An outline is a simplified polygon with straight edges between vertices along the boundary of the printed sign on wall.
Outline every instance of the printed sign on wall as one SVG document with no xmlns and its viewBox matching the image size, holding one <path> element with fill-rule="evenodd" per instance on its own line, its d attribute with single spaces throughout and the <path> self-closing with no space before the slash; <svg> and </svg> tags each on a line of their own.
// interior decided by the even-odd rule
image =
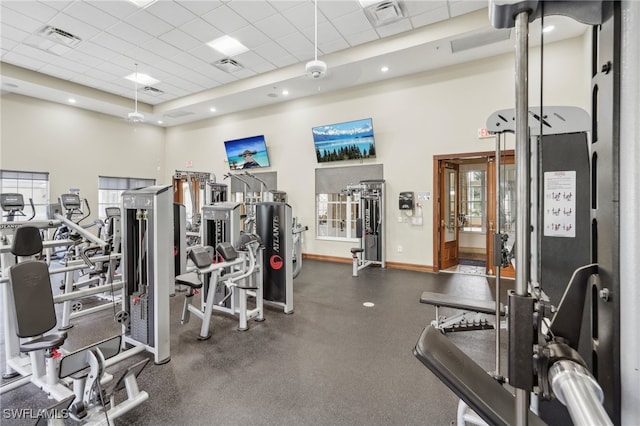
<svg viewBox="0 0 640 426">
<path fill-rule="evenodd" d="M 555 171 L 544 173 L 544 236 L 575 238 L 576 216 L 576 171 Z"/>
</svg>

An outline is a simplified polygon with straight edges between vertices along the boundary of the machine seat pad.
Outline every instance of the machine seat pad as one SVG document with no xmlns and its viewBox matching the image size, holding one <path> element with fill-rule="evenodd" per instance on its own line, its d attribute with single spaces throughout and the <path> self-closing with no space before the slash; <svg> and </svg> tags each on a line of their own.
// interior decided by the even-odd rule
<svg viewBox="0 0 640 426">
<path fill-rule="evenodd" d="M 470 311 L 488 314 L 495 314 L 495 301 L 483 300 L 477 300 L 439 293 L 431 292 L 423 292 L 419 302 L 441 307 L 446 307 Z M 505 310 L 501 305 L 501 316 L 505 316 Z"/>
<path fill-rule="evenodd" d="M 67 332 L 56 332 L 39 337 L 27 342 L 22 342 L 20 345 L 20 352 L 26 353 L 38 350 L 44 350 L 58 348 L 63 344 L 67 337 Z"/>
<path fill-rule="evenodd" d="M 182 274 L 175 277 L 176 284 L 186 285 L 192 288 L 197 289 L 201 288 L 204 285 L 200 279 L 198 274 L 194 272 L 187 272 L 189 273 Z"/>
<path fill-rule="evenodd" d="M 354 247 L 350 249 L 350 250 L 352 254 L 359 253 L 363 252 L 365 250 L 362 248 L 358 247 Z"/>
<path fill-rule="evenodd" d="M 483 420 L 492 425 L 516 425 L 515 404 L 515 397 L 494 379 L 482 368 L 463 352 L 438 330 L 432 326 L 428 326 L 422 333 L 413 351 L 414 355 L 461 399 L 479 415 Z M 528 424 L 533 426 L 544 425 L 543 421 L 530 411 L 528 417 Z"/>
</svg>

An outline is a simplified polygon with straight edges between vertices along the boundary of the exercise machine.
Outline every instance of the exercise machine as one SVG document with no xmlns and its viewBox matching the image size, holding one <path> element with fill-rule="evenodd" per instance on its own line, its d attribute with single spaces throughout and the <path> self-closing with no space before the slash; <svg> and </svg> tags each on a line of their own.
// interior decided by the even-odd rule
<svg viewBox="0 0 640 426">
<path fill-rule="evenodd" d="M 173 216 L 170 186 L 151 186 L 146 188 L 127 190 L 122 195 L 122 275 L 125 282 L 123 301 L 124 310 L 118 313 L 117 318 L 123 325 L 123 343 L 143 347 L 153 355 L 155 364 L 162 364 L 170 361 L 169 298 L 174 286 L 173 279 L 175 275 L 173 268 Z"/>
<path fill-rule="evenodd" d="M 227 242 L 222 242 L 217 245 L 215 250 L 210 246 L 197 246 L 190 249 L 189 256 L 194 265 L 190 272 L 176 277 L 176 283 L 188 287 L 188 292 L 185 297 L 181 319 L 182 324 L 189 323 L 191 313 L 201 319 L 202 323 L 198 340 L 205 340 L 211 338 L 210 325 L 211 317 L 214 311 L 221 312 L 237 316 L 239 321 L 238 330 L 245 332 L 248 328 L 248 320 L 253 319 L 260 321 L 264 321 L 262 281 L 262 248 L 259 237 L 254 234 L 242 234 L 235 246 Z M 201 308 L 195 307 L 192 302 L 195 291 L 204 288 Z M 221 293 L 215 290 L 220 286 L 225 286 L 226 294 L 222 300 L 217 301 L 216 296 Z M 249 296 L 255 300 L 255 308 L 249 308 L 248 303 Z M 230 302 L 225 306 L 226 301 Z"/>
<path fill-rule="evenodd" d="M 415 355 L 485 421 L 492 424 L 539 424 L 539 415 L 548 424 L 632 424 L 640 413 L 634 390 L 638 383 L 637 292 L 634 279 L 637 275 L 637 263 L 621 261 L 623 247 L 631 260 L 640 252 L 635 214 L 639 206 L 634 177 L 634 157 L 637 162 L 637 101 L 631 93 L 637 93 L 637 46 L 640 6 L 632 2 L 529 2 L 490 2 L 490 15 L 493 25 L 499 28 L 516 27 L 516 103 L 515 114 L 517 193 L 518 208 L 515 249 L 516 289 L 509 297 L 509 384 L 515 388 L 515 396 L 507 392 L 463 354 L 459 354 L 449 341 L 431 327 L 425 329 L 415 348 Z M 563 14 L 593 26 L 591 139 L 589 143 L 578 134 L 549 138 L 540 130 L 531 150 L 529 116 L 536 114 L 540 129 L 545 129 L 555 113 L 545 108 L 532 112 L 528 105 L 528 26 L 530 21 L 550 14 Z M 558 160 L 563 169 L 557 169 L 555 161 L 545 162 L 545 155 L 566 142 L 565 150 L 575 137 L 577 145 L 587 146 L 588 174 L 584 180 L 581 166 L 571 164 L 585 155 L 560 154 Z M 587 262 L 571 271 L 574 262 L 584 261 L 585 254 L 580 246 L 574 253 L 565 248 L 584 236 Z M 564 250 L 558 257 L 569 265 L 563 267 L 545 258 L 545 251 L 553 246 L 557 250 Z M 567 408 L 563 416 L 549 403 L 555 398 Z M 559 277 L 568 275 L 568 285 L 558 287 Z M 533 164 L 529 163 L 532 155 L 537 155 Z M 545 140 L 558 146 L 545 146 Z M 587 195 L 579 195 L 586 187 Z M 586 208 L 579 205 L 586 199 Z"/>
<path fill-rule="evenodd" d="M 23 195 L 19 193 L 2 193 L 0 196 L 0 208 L 7 214 L 3 214 L 2 218 L 7 222 L 13 222 L 18 217 L 27 217 L 24 213 L 25 204 Z M 27 220 L 28 221 L 32 220 L 35 216 L 35 207 L 32 199 L 29 198 L 32 214 Z"/>
<path fill-rule="evenodd" d="M 67 337 L 67 332 L 50 332 L 57 324 L 48 266 L 44 261 L 23 258 L 41 254 L 43 247 L 39 227 L 25 226 L 16 229 L 11 249 L 12 254 L 23 259 L 8 269 L 9 282 L 4 293 L 13 331 L 19 339 L 19 352 L 28 356 L 20 355 L 20 365 L 13 363 L 22 377 L 2 386 L 0 393 L 8 392 L 29 383 L 36 385 L 59 403 L 71 407 L 67 410 L 73 419 L 96 425 L 110 425 L 112 420 L 123 415 L 148 399 L 148 393 L 139 390 L 136 379 L 149 360 L 143 360 L 128 367 L 112 387 L 108 384 L 113 381 L 113 376 L 106 372 L 108 368 L 141 352 L 142 348 L 120 352 L 120 335 L 64 355 L 60 349 Z M 116 404 L 115 393 L 126 388 L 127 398 Z"/>
<path fill-rule="evenodd" d="M 256 232 L 262 241 L 264 248 L 263 288 L 265 302 L 282 308 L 286 314 L 293 313 L 293 260 L 291 255 L 293 247 L 292 216 L 292 210 L 290 205 L 284 203 L 270 202 L 261 202 L 256 205 Z"/>
<path fill-rule="evenodd" d="M 385 180 L 364 180 L 356 184 L 347 185 L 346 193 L 349 197 L 359 193 L 359 209 L 356 221 L 356 235 L 360 242 L 360 246 L 351 248 L 352 260 L 352 276 L 357 277 L 359 271 L 371 265 L 379 265 L 386 269 L 385 216 Z"/>
</svg>

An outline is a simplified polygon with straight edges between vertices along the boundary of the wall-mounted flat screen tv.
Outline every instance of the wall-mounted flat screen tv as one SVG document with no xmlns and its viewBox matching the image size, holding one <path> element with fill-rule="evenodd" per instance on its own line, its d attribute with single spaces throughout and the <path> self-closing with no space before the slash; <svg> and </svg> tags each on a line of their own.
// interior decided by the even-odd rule
<svg viewBox="0 0 640 426">
<path fill-rule="evenodd" d="M 236 170 L 253 168 L 266 167 L 270 166 L 268 154 L 266 145 L 264 135 L 259 135 L 240 139 L 225 141 L 225 148 L 228 161 L 231 170 Z"/>
<path fill-rule="evenodd" d="M 376 157 L 372 118 L 358 120 L 322 126 L 312 128 L 313 138 L 318 162 L 325 162 L 371 158 Z"/>
</svg>

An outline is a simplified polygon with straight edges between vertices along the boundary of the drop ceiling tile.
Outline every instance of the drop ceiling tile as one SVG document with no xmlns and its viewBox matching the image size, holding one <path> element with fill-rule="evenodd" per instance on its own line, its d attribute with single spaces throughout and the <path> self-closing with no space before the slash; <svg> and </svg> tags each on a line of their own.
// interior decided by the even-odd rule
<svg viewBox="0 0 640 426">
<path fill-rule="evenodd" d="M 297 34 L 293 34 L 276 40 L 276 42 L 293 55 L 297 57 L 301 55 L 305 57 L 309 54 L 313 55 L 315 49 L 314 44 L 304 37 L 301 37 Z"/>
<path fill-rule="evenodd" d="M 299 30 L 315 26 L 315 21 L 314 4 L 311 2 L 303 2 L 296 5 L 297 6 L 282 11 L 283 16 Z M 326 17 L 318 10 L 318 24 L 326 21 Z"/>
<path fill-rule="evenodd" d="M 98 83 L 95 78 L 82 74 L 80 75 L 76 75 L 69 81 L 87 86 L 88 87 L 95 87 L 99 84 Z"/>
<path fill-rule="evenodd" d="M 180 27 L 180 31 L 181 30 L 190 36 L 200 41 L 201 42 L 206 43 L 224 35 L 224 33 L 213 26 L 201 18 L 197 18 L 193 20 L 188 22 Z"/>
<path fill-rule="evenodd" d="M 97 67 L 100 64 L 104 62 L 104 59 L 98 58 L 76 50 L 72 50 L 64 55 L 64 58 L 75 62 L 80 63 L 91 68 Z"/>
<path fill-rule="evenodd" d="M 97 28 L 88 24 L 83 21 L 69 15 L 62 13 L 60 13 L 47 23 L 48 24 L 79 37 L 83 42 L 90 39 L 98 34 L 101 31 Z"/>
<path fill-rule="evenodd" d="M 226 84 L 237 80 L 237 78 L 231 74 L 223 71 L 219 69 L 212 65 L 211 66 L 211 71 L 207 74 L 208 76 L 221 84 Z"/>
<path fill-rule="evenodd" d="M 419 0 L 403 0 L 401 5 L 406 14 L 409 14 L 410 16 L 419 15 L 419 14 L 444 7 L 447 7 L 447 0 L 431 0 L 427 1 Z"/>
<path fill-rule="evenodd" d="M 188 94 L 189 94 L 186 90 L 172 84 L 163 82 L 161 85 L 158 85 L 158 88 L 162 90 L 166 93 L 175 96 L 184 96 Z"/>
<path fill-rule="evenodd" d="M 277 69 L 276 66 L 264 60 L 250 67 L 249 68 L 258 74 L 260 74 L 268 72 Z"/>
<path fill-rule="evenodd" d="M 223 2 L 218 0 L 210 0 L 206 1 L 198 0 L 193 1 L 180 1 L 180 4 L 198 16 L 199 16 L 212 10 L 223 5 Z"/>
<path fill-rule="evenodd" d="M 42 3 L 31 1 L 18 1 L 14 0 L 10 1 L 2 1 L 2 6 L 4 6 L 31 18 L 36 20 L 45 22 L 54 17 L 58 12 L 58 10 Z"/>
<path fill-rule="evenodd" d="M 47 64 L 38 71 L 64 80 L 71 80 L 74 76 L 79 74 L 77 72 L 70 70 L 66 68 L 62 68 L 51 64 Z"/>
<path fill-rule="evenodd" d="M 281 57 L 289 57 L 290 53 L 280 45 L 275 42 L 269 42 L 255 48 L 253 51 L 258 54 L 264 58 L 268 61 L 275 64 L 274 59 Z"/>
<path fill-rule="evenodd" d="M 132 87 L 130 90 L 130 92 L 121 86 L 113 83 L 104 83 L 104 82 L 95 87 L 101 90 L 111 93 L 129 98 L 133 98 L 135 95 L 135 89 Z M 131 105 L 131 109 L 133 112 L 135 105 L 135 101 L 134 103 L 132 99 Z"/>
<path fill-rule="evenodd" d="M 152 39 L 153 37 L 152 35 L 137 28 L 135 26 L 125 22 L 120 22 L 105 31 L 110 34 L 125 40 L 137 46 L 139 46 L 144 43 Z"/>
<path fill-rule="evenodd" d="M 9 51 L 18 45 L 19 43 L 13 40 L 4 37 L 4 33 L 3 36 L 0 40 L 0 47 L 4 50 Z"/>
<path fill-rule="evenodd" d="M 449 8 L 451 17 L 455 17 L 461 15 L 485 8 L 487 7 L 487 2 L 478 0 L 470 0 L 472 1 L 464 0 L 449 0 Z"/>
<path fill-rule="evenodd" d="M 188 52 L 183 52 L 171 58 L 171 61 L 180 64 L 189 69 L 194 70 L 201 73 L 205 73 L 210 69 L 210 64 L 194 56 Z"/>
<path fill-rule="evenodd" d="M 209 64 L 224 58 L 226 56 L 213 49 L 207 45 L 202 45 L 192 49 L 188 52 L 195 57 Z"/>
<path fill-rule="evenodd" d="M 345 49 L 350 47 L 349 43 L 345 39 L 340 38 L 327 43 L 323 43 L 319 44 L 318 48 L 323 54 L 327 54 Z"/>
<path fill-rule="evenodd" d="M 250 69 L 245 68 L 240 70 L 233 73 L 232 74 L 239 79 L 242 79 L 251 77 L 257 75 L 254 71 Z"/>
<path fill-rule="evenodd" d="M 4 61 L 11 64 L 25 68 L 33 70 L 37 70 L 41 68 L 46 65 L 46 62 L 23 55 L 14 51 L 13 51 L 6 54 L 3 58 Z"/>
<path fill-rule="evenodd" d="M 117 18 L 93 6 L 88 2 L 74 2 L 66 8 L 65 8 L 63 13 L 73 17 L 92 26 L 103 30 L 113 25 L 118 22 Z"/>
<path fill-rule="evenodd" d="M 256 28 L 250 25 L 245 27 L 231 33 L 230 35 L 235 38 L 243 44 L 250 49 L 254 49 L 255 47 L 265 43 L 268 39 L 263 33 Z"/>
<path fill-rule="evenodd" d="M 202 18 L 224 33 L 227 34 L 240 29 L 248 25 L 247 21 L 226 5 L 223 5 L 201 16 Z"/>
<path fill-rule="evenodd" d="M 449 19 L 449 14 L 448 7 L 444 6 L 429 11 L 425 13 L 419 14 L 410 18 L 414 28 L 417 28 L 428 25 L 448 19 Z"/>
<path fill-rule="evenodd" d="M 76 74 L 81 74 L 85 72 L 92 67 L 83 63 L 71 60 L 64 57 L 58 57 L 52 64 L 52 65 L 72 71 Z"/>
<path fill-rule="evenodd" d="M 103 60 L 108 60 L 118 55 L 118 52 L 113 51 L 109 49 L 94 43 L 90 42 L 82 42 L 74 49 L 79 52 L 80 52 L 96 57 L 100 58 Z"/>
<path fill-rule="evenodd" d="M 160 36 L 159 38 L 164 41 L 181 50 L 189 50 L 201 44 L 201 41 L 198 40 L 184 32 L 178 29 L 174 29 Z"/>
<path fill-rule="evenodd" d="M 318 25 L 318 44 L 326 43 L 342 38 L 341 34 L 340 34 L 330 22 L 325 22 Z M 301 32 L 312 42 L 314 42 L 315 36 L 315 27 L 309 27 Z"/>
<path fill-rule="evenodd" d="M 264 58 L 255 52 L 250 51 L 242 54 L 234 58 L 244 66 L 244 67 L 252 69 L 260 64 L 269 62 Z"/>
<path fill-rule="evenodd" d="M 21 42 L 30 36 L 31 34 L 21 29 L 19 29 L 11 25 L 5 24 L 3 23 L 1 30 L 2 39 L 7 39 L 12 40 L 16 42 Z"/>
<path fill-rule="evenodd" d="M 98 68 L 94 68 L 82 73 L 86 76 L 91 77 L 95 79 L 99 82 L 113 82 L 121 77 L 104 71 Z"/>
<path fill-rule="evenodd" d="M 3 1 L 0 8 L 0 13 L 3 22 L 10 22 L 12 26 L 14 26 L 24 31 L 31 33 L 33 33 L 37 31 L 43 26 L 40 21 L 36 20 L 16 11 L 5 6 Z"/>
<path fill-rule="evenodd" d="M 156 37 L 166 32 L 170 31 L 173 27 L 169 24 L 161 19 L 144 10 L 141 10 L 129 17 L 124 21 L 143 31 Z"/>
<path fill-rule="evenodd" d="M 137 6 L 132 3 L 127 1 L 103 0 L 91 1 L 91 5 L 119 19 L 124 19 L 133 14 L 139 10 Z"/>
<path fill-rule="evenodd" d="M 282 12 L 286 10 L 297 6 L 301 4 L 301 0 L 268 0 L 268 1 L 272 6 L 272 7 L 280 12 Z"/>
<path fill-rule="evenodd" d="M 373 28 L 362 10 L 354 12 L 332 20 L 332 23 L 337 30 L 344 36 L 346 36 L 362 32 Z"/>
<path fill-rule="evenodd" d="M 71 0 L 38 0 L 38 3 L 41 3 L 46 5 L 57 10 L 62 10 L 64 9 L 74 1 Z"/>
<path fill-rule="evenodd" d="M 149 13 L 177 27 L 187 22 L 196 18 L 197 16 L 187 9 L 181 6 L 178 2 L 170 1 L 157 1 L 145 9 Z"/>
<path fill-rule="evenodd" d="M 135 62 L 149 64 L 154 64 L 163 60 L 164 60 L 164 57 L 160 56 L 155 53 L 141 47 L 127 53 L 127 55 L 135 59 Z"/>
<path fill-rule="evenodd" d="M 367 30 L 353 34 L 345 35 L 345 38 L 352 47 L 379 39 L 379 36 L 376 31 L 371 28 Z"/>
<path fill-rule="evenodd" d="M 48 52 L 36 48 L 25 44 L 22 44 L 16 47 L 12 50 L 16 53 L 36 59 L 45 63 L 50 63 L 55 61 L 58 57 L 58 56 Z"/>
<path fill-rule="evenodd" d="M 145 42 L 141 47 L 161 57 L 166 58 L 172 57 L 180 53 L 181 50 L 158 38 Z"/>
<path fill-rule="evenodd" d="M 280 15 L 272 15 L 272 16 L 257 22 L 254 25 L 267 36 L 272 39 L 280 38 L 292 33 L 296 32 L 298 30 L 286 19 Z"/>
<path fill-rule="evenodd" d="M 136 45 L 122 39 L 118 37 L 112 35 L 106 32 L 102 32 L 96 36 L 91 39 L 91 42 L 119 53 L 125 53 L 132 50 L 136 48 Z"/>
<path fill-rule="evenodd" d="M 294 64 L 298 63 L 301 61 L 299 59 L 292 55 L 287 55 L 283 56 L 280 56 L 272 58 L 269 58 L 269 61 L 278 67 L 285 67 Z"/>
<path fill-rule="evenodd" d="M 135 71 L 135 64 L 132 64 L 132 67 L 126 67 L 112 63 L 111 61 L 104 61 L 98 68 L 113 75 L 119 76 L 123 78 L 128 75 Z"/>
<path fill-rule="evenodd" d="M 408 31 L 412 29 L 411 21 L 407 17 L 398 21 L 378 27 L 376 27 L 376 30 L 381 37 L 386 37 L 401 33 L 402 32 Z"/>
<path fill-rule="evenodd" d="M 233 1 L 228 3 L 228 6 L 245 19 L 251 23 L 264 19 L 277 13 L 277 12 L 268 2 L 246 1 Z"/>
<path fill-rule="evenodd" d="M 357 1 L 318 1 L 318 9 L 330 20 L 343 16 L 343 15 L 358 11 L 362 9 Z M 420 0 L 421 3 L 426 1 Z"/>
</svg>

